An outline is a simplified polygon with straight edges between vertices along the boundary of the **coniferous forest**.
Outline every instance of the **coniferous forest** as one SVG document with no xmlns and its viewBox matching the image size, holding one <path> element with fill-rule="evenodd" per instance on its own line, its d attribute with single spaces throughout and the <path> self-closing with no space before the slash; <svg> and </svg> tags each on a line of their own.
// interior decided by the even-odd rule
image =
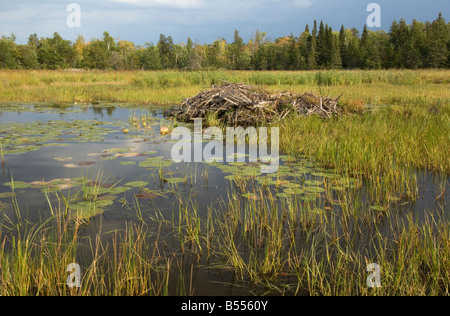
<svg viewBox="0 0 450 316">
<path fill-rule="evenodd" d="M 189 37 L 185 43 L 176 44 L 171 36 L 161 34 L 158 42 L 139 46 L 130 41 L 114 39 L 108 32 L 104 32 L 102 39 L 87 40 L 80 34 L 75 42 L 66 40 L 56 33 L 50 38 L 41 38 L 36 34 L 30 35 L 26 45 L 17 44 L 14 34 L 0 38 L 0 69 L 67 69 L 71 68 L 113 70 L 156 70 L 169 69 L 190 70 L 213 69 L 248 70 L 303 70 L 326 69 L 387 69 L 400 68 L 409 69 L 432 68 L 450 68 L 450 24 L 439 14 L 438 18 L 431 22 L 422 22 L 414 20 L 408 25 L 404 19 L 392 23 L 389 32 L 369 30 L 366 25 L 361 33 L 357 28 L 346 28 L 342 26 L 340 30 L 334 30 L 322 21 L 306 26 L 298 37 L 293 34 L 273 40 L 268 39 L 266 33 L 257 31 L 246 44 L 236 29 L 232 43 L 221 38 L 210 44 L 202 44 L 194 41 Z"/>
</svg>

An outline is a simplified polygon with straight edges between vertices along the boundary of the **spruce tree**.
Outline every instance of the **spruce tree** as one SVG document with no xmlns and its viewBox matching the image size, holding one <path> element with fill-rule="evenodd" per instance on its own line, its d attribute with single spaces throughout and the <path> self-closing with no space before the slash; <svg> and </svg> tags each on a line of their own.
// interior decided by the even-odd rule
<svg viewBox="0 0 450 316">
<path fill-rule="evenodd" d="M 340 50 L 339 37 L 332 34 L 332 51 L 331 55 L 330 68 L 335 69 L 341 69 L 342 67 L 342 62 Z"/>
<path fill-rule="evenodd" d="M 431 23 L 428 34 L 428 42 L 427 40 L 428 47 L 427 66 L 434 68 L 438 68 L 447 66 L 447 60 L 449 55 L 448 46 L 449 30 L 444 18 L 440 12 L 438 19 L 437 19 Z"/>
<path fill-rule="evenodd" d="M 343 68 L 347 68 L 348 67 L 347 56 L 347 50 L 346 37 L 344 25 L 342 25 L 339 34 L 339 50 Z"/>
<path fill-rule="evenodd" d="M 315 19 L 313 29 L 309 42 L 309 46 L 307 60 L 307 65 L 308 69 L 312 70 L 317 68 L 317 22 Z"/>
</svg>

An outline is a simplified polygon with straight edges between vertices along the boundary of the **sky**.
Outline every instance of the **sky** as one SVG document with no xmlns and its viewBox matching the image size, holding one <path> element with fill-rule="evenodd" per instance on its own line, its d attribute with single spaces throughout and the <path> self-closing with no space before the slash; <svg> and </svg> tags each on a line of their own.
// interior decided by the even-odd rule
<svg viewBox="0 0 450 316">
<path fill-rule="evenodd" d="M 350 28 L 355 27 L 362 30 L 370 13 L 366 10 L 370 3 L 379 3 L 381 10 L 381 27 L 371 29 L 388 31 L 392 21 L 404 18 L 409 24 L 414 18 L 421 21 L 433 21 L 441 11 L 446 21 L 450 22 L 450 0 L 444 0 L 330 0 L 150 0 L 34 0 L 0 0 L 0 36 L 14 34 L 20 44 L 26 43 L 29 35 L 35 33 L 40 37 L 52 37 L 56 31 L 65 39 L 75 41 L 78 35 L 83 35 L 85 39 L 102 38 L 103 32 L 108 31 L 115 39 L 128 40 L 140 45 L 151 42 L 156 44 L 161 34 L 172 36 L 175 43 L 186 42 L 188 37 L 200 43 L 211 43 L 222 37 L 231 42 L 236 28 L 245 41 L 249 40 L 258 30 L 267 33 L 267 38 L 273 40 L 279 37 L 293 34 L 298 37 L 308 23 L 312 27 L 314 20 L 323 21 L 337 31 L 343 25 Z M 71 19 L 77 11 L 66 11 L 71 3 L 79 4 L 79 25 L 71 28 L 67 22 L 69 15 Z"/>
</svg>

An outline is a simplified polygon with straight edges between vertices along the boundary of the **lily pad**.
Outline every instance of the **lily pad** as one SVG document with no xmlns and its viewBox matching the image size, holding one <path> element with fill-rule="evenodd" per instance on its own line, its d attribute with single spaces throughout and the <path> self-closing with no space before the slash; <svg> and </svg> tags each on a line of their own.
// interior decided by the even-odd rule
<svg viewBox="0 0 450 316">
<path fill-rule="evenodd" d="M 79 168 L 79 166 L 74 164 L 67 164 L 62 167 L 72 169 Z"/>
<path fill-rule="evenodd" d="M 173 163 L 172 161 L 168 160 L 164 160 L 158 157 L 151 157 L 153 158 L 148 158 L 144 161 L 139 163 L 139 166 L 145 168 L 161 168 L 170 167 Z"/>
<path fill-rule="evenodd" d="M 126 166 L 136 165 L 136 162 L 132 161 L 126 161 L 124 162 L 120 162 L 121 165 Z"/>
<path fill-rule="evenodd" d="M 172 179 L 167 179 L 167 182 L 170 184 L 172 184 L 185 183 L 187 179 L 185 178 L 170 178 Z"/>
<path fill-rule="evenodd" d="M 73 159 L 70 157 L 56 157 L 53 159 L 59 162 L 65 162 L 70 161 Z"/>
<path fill-rule="evenodd" d="M 261 197 L 259 195 L 251 193 L 247 193 L 241 196 L 243 196 L 243 197 L 253 201 L 260 201 L 261 199 Z"/>
<path fill-rule="evenodd" d="M 100 208 L 106 207 L 114 204 L 114 201 L 113 200 L 104 199 L 96 201 L 96 206 Z"/>
<path fill-rule="evenodd" d="M 140 193 L 135 195 L 137 199 L 142 200 L 150 200 L 160 197 L 157 194 L 153 193 Z"/>
<path fill-rule="evenodd" d="M 323 188 L 315 186 L 307 186 L 303 188 L 305 192 L 314 193 L 323 193 L 327 191 Z"/>
<path fill-rule="evenodd" d="M 117 199 L 118 197 L 115 195 L 101 195 L 103 196 L 98 196 L 97 200 L 99 201 L 108 200 L 113 201 Z"/>
<path fill-rule="evenodd" d="M 105 211 L 102 208 L 98 207 L 97 203 L 93 202 L 81 202 L 70 206 L 70 209 L 76 212 L 76 218 L 83 221 L 88 220 L 93 217 L 101 214 Z"/>
<path fill-rule="evenodd" d="M 23 182 L 24 181 L 16 181 L 12 182 L 8 182 L 3 184 L 5 186 L 13 187 L 15 189 L 23 189 L 30 188 L 31 186 L 31 184 Z"/>
<path fill-rule="evenodd" d="M 141 181 L 133 181 L 135 182 L 130 182 L 125 184 L 124 186 L 127 187 L 135 187 L 133 188 L 145 187 L 148 183 L 149 182 Z"/>
<path fill-rule="evenodd" d="M 323 184 L 323 181 L 317 180 L 308 180 L 304 182 L 306 183 L 305 184 L 309 186 L 318 186 Z"/>
<path fill-rule="evenodd" d="M 80 166 L 88 166 L 96 164 L 96 162 L 92 161 L 83 161 L 77 164 Z"/>
<path fill-rule="evenodd" d="M 11 198 L 15 196 L 16 194 L 13 192 L 8 192 L 4 193 L 0 193 L 0 199 L 3 198 Z"/>
</svg>

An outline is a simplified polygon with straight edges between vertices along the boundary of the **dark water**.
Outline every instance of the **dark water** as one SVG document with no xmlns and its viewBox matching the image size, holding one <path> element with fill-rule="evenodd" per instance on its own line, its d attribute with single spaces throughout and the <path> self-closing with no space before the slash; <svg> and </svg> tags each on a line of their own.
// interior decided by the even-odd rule
<svg viewBox="0 0 450 316">
<path fill-rule="evenodd" d="M 14 106 L 0 108 L 0 140 L 6 162 L 1 167 L 0 176 L 0 206 L 6 216 L 19 220 L 12 207 L 11 186 L 5 185 L 12 181 L 29 184 L 38 181 L 84 178 L 119 187 L 131 182 L 141 181 L 146 184 L 139 187 L 128 187 L 126 192 L 115 194 L 116 199 L 91 220 L 84 230 L 85 234 L 95 235 L 100 226 L 104 233 L 125 229 L 127 222 L 138 220 L 135 196 L 151 192 L 162 196 L 139 200 L 140 211 L 145 218 L 161 216 L 166 220 L 176 219 L 180 209 L 180 200 L 191 202 L 197 209 L 200 217 L 205 217 L 211 207 L 228 199 L 230 192 L 235 190 L 230 180 L 224 177 L 234 174 L 229 166 L 203 163 L 171 163 L 171 151 L 174 144 L 169 135 L 160 135 L 160 128 L 174 123 L 165 119 L 163 109 L 129 109 L 112 106 L 61 109 L 57 107 Z M 449 219 L 450 180 L 425 172 L 418 172 L 417 176 L 420 187 L 418 199 L 413 201 L 403 200 L 395 204 L 395 211 L 405 214 L 413 213 L 417 221 L 425 221 L 427 212 L 436 212 Z M 184 274 L 194 278 L 195 295 L 236 295 L 249 290 L 231 286 L 235 283 L 233 274 L 212 269 L 198 270 L 191 267 L 199 265 L 186 258 L 182 265 Z M 49 204 L 41 187 L 14 188 L 22 220 L 38 223 L 51 215 Z M 294 164 L 282 159 L 281 168 L 286 178 L 293 179 L 300 173 L 303 183 L 310 181 L 309 188 L 321 192 L 320 181 L 324 176 L 318 175 L 328 171 L 306 159 Z M 308 186 L 300 187 L 286 183 L 285 192 L 297 191 L 305 197 L 319 193 L 303 192 Z M 80 190 L 80 186 L 75 186 L 57 192 L 66 196 L 75 196 Z M 144 115 L 150 129 L 135 129 L 132 118 L 137 118 L 139 125 Z M 162 168 L 139 166 L 147 160 L 150 164 L 156 161 L 168 164 Z M 57 196 L 49 192 L 49 200 L 56 206 L 59 200 Z M 185 179 L 176 183 L 161 181 L 161 171 L 164 179 Z M 273 190 L 273 194 L 283 199 L 285 193 Z M 248 202 L 243 191 L 239 193 L 243 203 Z M 323 207 L 327 204 L 319 198 L 316 206 Z M 248 164 L 240 167 L 243 171 L 252 167 Z M 127 135 L 122 132 L 124 128 L 131 130 Z M 65 157 L 64 161 L 54 159 Z M 364 192 L 364 184 L 359 189 Z M 89 161 L 89 165 L 82 164 Z"/>
</svg>

